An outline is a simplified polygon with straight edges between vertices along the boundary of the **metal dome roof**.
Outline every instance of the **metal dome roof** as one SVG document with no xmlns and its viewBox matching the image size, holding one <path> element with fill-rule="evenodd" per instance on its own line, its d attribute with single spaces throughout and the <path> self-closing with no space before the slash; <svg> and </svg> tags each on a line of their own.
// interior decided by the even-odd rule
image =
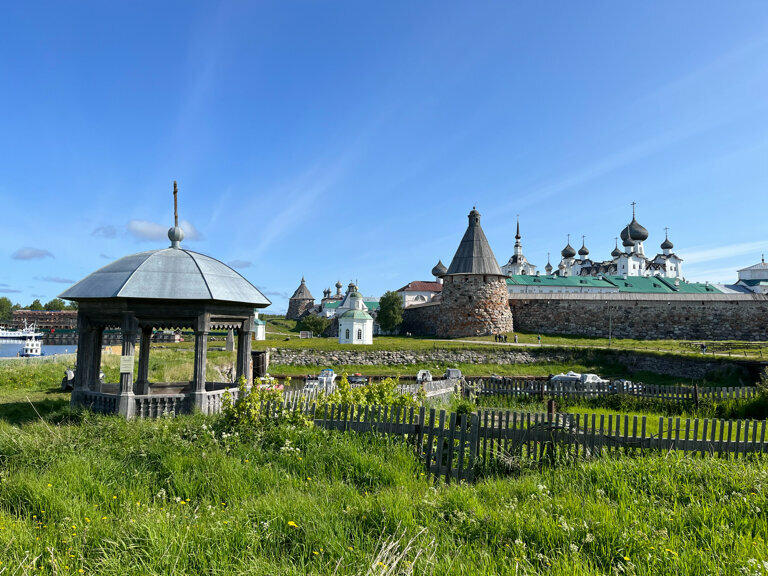
<svg viewBox="0 0 768 576">
<path fill-rule="evenodd" d="M 564 258 L 571 258 L 575 256 L 576 252 L 569 242 L 561 252 L 561 256 Z"/>
<path fill-rule="evenodd" d="M 674 248 L 674 246 L 672 242 L 668 239 L 668 234 L 665 235 L 665 240 L 660 246 L 662 250 L 670 250 Z"/>
<path fill-rule="evenodd" d="M 268 306 L 272 303 L 247 280 L 230 267 L 213 258 L 181 248 L 174 247 L 165 249 L 142 252 L 124 257 L 90 274 L 62 293 L 59 297 L 71 300 L 117 298 L 175 300 L 206 300 L 249 304 L 259 308 Z"/>
<path fill-rule="evenodd" d="M 437 264 L 432 270 L 432 275 L 436 277 L 441 277 L 447 274 L 447 269 L 440 259 Z"/>
</svg>

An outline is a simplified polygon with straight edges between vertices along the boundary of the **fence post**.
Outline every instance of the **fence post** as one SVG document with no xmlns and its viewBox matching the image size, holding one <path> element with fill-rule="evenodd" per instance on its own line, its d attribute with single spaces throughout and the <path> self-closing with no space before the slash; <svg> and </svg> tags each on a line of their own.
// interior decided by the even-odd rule
<svg viewBox="0 0 768 576">
<path fill-rule="evenodd" d="M 694 381 L 694 391 L 693 389 L 694 397 L 694 402 L 695 408 L 698 413 L 699 405 L 699 394 L 698 383 Z"/>
<path fill-rule="evenodd" d="M 547 413 L 551 418 L 550 417 L 550 422 L 554 421 L 554 416 L 557 410 L 556 402 L 555 402 L 554 398 L 552 398 L 547 401 Z"/>
</svg>

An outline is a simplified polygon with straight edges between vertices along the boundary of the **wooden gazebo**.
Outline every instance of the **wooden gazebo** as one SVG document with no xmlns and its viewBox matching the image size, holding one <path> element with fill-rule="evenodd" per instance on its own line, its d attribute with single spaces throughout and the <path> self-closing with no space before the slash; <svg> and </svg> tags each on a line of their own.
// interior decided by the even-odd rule
<svg viewBox="0 0 768 576">
<path fill-rule="evenodd" d="M 117 413 L 127 418 L 159 416 L 164 413 L 184 413 L 198 410 L 206 414 L 220 411 L 222 396 L 227 389 L 237 394 L 237 383 L 242 375 L 250 386 L 252 379 L 250 356 L 256 309 L 269 306 L 271 302 L 247 280 L 224 263 L 204 255 L 181 248 L 183 236 L 175 214 L 175 225 L 167 232 L 172 245 L 168 248 L 138 253 L 120 259 L 94 272 L 65 291 L 59 297 L 78 302 L 78 332 L 77 366 L 71 402 L 71 406 L 88 406 L 100 412 Z M 192 382 L 150 383 L 148 378 L 151 336 L 153 329 L 193 329 L 195 337 L 194 371 Z M 206 382 L 206 360 L 210 329 L 233 329 L 238 333 L 235 382 Z M 122 352 L 119 384 L 102 384 L 99 380 L 103 331 L 113 327 L 119 328 L 122 335 Z M 134 379 L 133 371 L 136 339 L 140 339 L 138 373 Z M 176 197 L 176 186 L 174 182 L 174 201 Z"/>
</svg>

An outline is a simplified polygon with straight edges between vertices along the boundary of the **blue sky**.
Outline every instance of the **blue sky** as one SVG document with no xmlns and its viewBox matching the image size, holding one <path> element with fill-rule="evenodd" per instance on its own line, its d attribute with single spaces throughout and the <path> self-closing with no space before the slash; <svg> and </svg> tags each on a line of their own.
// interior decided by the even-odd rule
<svg viewBox="0 0 768 576">
<path fill-rule="evenodd" d="M 416 279 L 427 279 L 438 258 L 450 263 L 474 204 L 482 214 L 484 230 L 501 265 L 513 254 L 515 216 L 520 215 L 525 255 L 542 268 L 550 251 L 554 262 L 568 235 L 579 245 L 583 234 L 594 258 L 607 258 L 636 201 L 638 220 L 651 232 L 645 251 L 655 253 L 667 227 L 688 279 L 733 282 L 738 268 L 755 263 L 768 248 L 768 4 L 764 2 L 239 2 L 184 2 L 12 2 L 4 4 L 0 28 L 0 199 L 3 210 L 0 257 L 0 294 L 27 305 L 35 297 L 48 300 L 85 275 L 123 255 L 169 245 L 164 233 L 172 223 L 172 181 L 178 179 L 180 214 L 188 238 L 182 245 L 228 262 L 272 299 L 271 312 L 282 312 L 303 274 L 316 299 L 337 281 L 357 280 L 365 295 L 377 295 Z"/>
</svg>

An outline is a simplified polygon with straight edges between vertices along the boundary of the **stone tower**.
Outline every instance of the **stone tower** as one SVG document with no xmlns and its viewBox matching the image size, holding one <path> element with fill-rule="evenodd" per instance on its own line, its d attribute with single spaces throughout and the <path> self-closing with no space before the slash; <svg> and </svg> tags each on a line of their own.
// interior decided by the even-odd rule
<svg viewBox="0 0 768 576">
<path fill-rule="evenodd" d="M 485 335 L 513 331 L 513 323 L 506 283 L 506 278 L 499 266 L 480 224 L 480 214 L 474 207 L 468 216 L 469 224 L 451 263 L 443 279 L 442 299 L 437 326 L 437 335 L 441 337 L 461 337 Z"/>
<path fill-rule="evenodd" d="M 298 320 L 308 313 L 314 306 L 314 298 L 311 294 L 306 285 L 304 277 L 302 277 L 300 286 L 296 290 L 289 300 L 289 307 L 286 315 L 286 319 Z"/>
</svg>

